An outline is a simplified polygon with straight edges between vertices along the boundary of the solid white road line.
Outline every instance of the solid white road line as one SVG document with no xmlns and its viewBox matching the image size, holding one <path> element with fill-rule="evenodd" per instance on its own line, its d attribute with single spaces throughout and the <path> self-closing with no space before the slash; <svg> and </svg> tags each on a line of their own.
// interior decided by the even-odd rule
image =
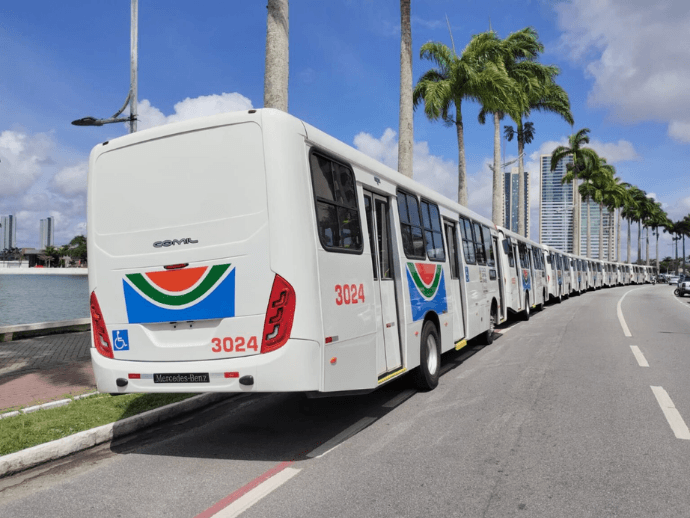
<svg viewBox="0 0 690 518">
<path fill-rule="evenodd" d="M 684 297 L 680 298 L 673 295 L 673 292 L 670 292 L 673 299 L 680 304 L 685 307 L 689 309 L 690 309 L 690 304 L 688 304 L 684 303 L 681 299 L 685 298 Z"/>
<path fill-rule="evenodd" d="M 411 389 L 410 389 L 404 391 L 387 402 L 382 405 L 385 408 L 392 408 L 396 407 L 417 392 Z"/>
<path fill-rule="evenodd" d="M 282 485 L 301 471 L 300 469 L 292 468 L 286 468 L 281 471 L 248 492 L 214 515 L 213 518 L 233 518 L 238 516 L 260 500 Z"/>
<path fill-rule="evenodd" d="M 630 292 L 638 290 L 644 288 L 643 287 L 639 288 L 635 288 L 630 290 L 623 295 L 619 300 L 617 304 L 617 315 L 625 336 L 630 338 L 632 335 L 629 329 L 623 316 L 621 305 L 623 300 Z"/>
<path fill-rule="evenodd" d="M 681 439 L 690 440 L 690 431 L 667 393 L 662 387 L 650 386 L 664 414 L 676 437 L 676 438 Z"/>
<path fill-rule="evenodd" d="M 306 456 L 309 458 L 318 458 L 326 454 L 346 440 L 368 426 L 377 419 L 373 417 L 365 417 L 331 439 L 315 449 Z"/>
<path fill-rule="evenodd" d="M 637 346 L 631 345 L 630 347 L 640 367 L 649 367 L 649 365 L 646 359 L 643 354 Z"/>
</svg>

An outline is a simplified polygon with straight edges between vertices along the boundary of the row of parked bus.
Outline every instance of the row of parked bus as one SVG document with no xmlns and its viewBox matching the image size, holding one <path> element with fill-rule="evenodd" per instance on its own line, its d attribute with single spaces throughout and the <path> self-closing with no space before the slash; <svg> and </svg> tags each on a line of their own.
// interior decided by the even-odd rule
<svg viewBox="0 0 690 518">
<path fill-rule="evenodd" d="M 525 318 L 549 301 L 611 286 L 649 282 L 654 272 L 645 267 L 583 258 L 525 239 L 403 175 L 300 120 L 277 110 L 263 109 L 219 115 L 152 128 L 100 144 L 91 152 L 88 182 L 88 226 L 89 280 L 92 323 L 92 362 L 100 392 L 303 392 L 310 396 L 368 392 L 412 371 L 417 386 L 431 390 L 438 384 L 443 352 L 464 347 L 473 337 L 490 344 L 495 326 L 515 314 Z"/>
</svg>

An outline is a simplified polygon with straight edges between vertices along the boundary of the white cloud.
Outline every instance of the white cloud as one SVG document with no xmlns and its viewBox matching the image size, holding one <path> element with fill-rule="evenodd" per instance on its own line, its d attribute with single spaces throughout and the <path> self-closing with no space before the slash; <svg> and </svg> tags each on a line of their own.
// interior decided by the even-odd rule
<svg viewBox="0 0 690 518">
<path fill-rule="evenodd" d="M 414 180 L 453 200 L 457 200 L 457 163 L 432 154 L 429 149 L 428 142 L 414 142 L 413 161 Z M 392 128 L 387 128 L 381 137 L 377 139 L 371 135 L 363 132 L 356 135 L 354 139 L 354 146 L 361 151 L 397 171 L 398 142 L 396 133 Z M 468 175 L 468 183 L 472 182 L 472 177 Z M 468 192 L 473 191 L 469 184 Z"/>
<path fill-rule="evenodd" d="M 673 121 L 669 124 L 668 131 L 668 135 L 674 139 L 680 142 L 686 143 L 690 143 L 690 122 Z"/>
<path fill-rule="evenodd" d="M 646 0 L 573 0 L 557 4 L 558 24 L 563 33 L 560 40 L 560 50 L 575 62 L 581 64 L 595 81 L 587 99 L 590 105 L 609 107 L 614 118 L 624 122 L 659 121 L 669 123 L 668 135 L 682 142 L 690 142 L 690 77 L 690 62 L 687 58 L 687 50 L 690 46 L 690 11 L 687 0 L 667 0 L 663 2 L 651 3 Z"/>
<path fill-rule="evenodd" d="M 87 184 L 88 162 L 84 161 L 77 165 L 63 168 L 53 177 L 52 184 L 53 188 L 65 196 L 70 197 L 77 195 L 85 196 L 87 188 Z"/>
<path fill-rule="evenodd" d="M 24 132 L 7 130 L 0 133 L 0 199 L 11 198 L 26 191 L 39 179 L 43 172 L 43 165 L 51 163 L 50 153 L 54 148 L 55 144 L 52 134 L 42 133 L 31 135 Z"/>
<path fill-rule="evenodd" d="M 142 100 L 138 106 L 138 130 L 142 130 L 165 124 L 206 116 L 229 112 L 247 110 L 253 108 L 251 100 L 235 92 L 209 95 L 195 98 L 187 98 L 174 105 L 174 113 L 167 116 L 159 109 L 151 105 L 149 100 Z"/>
</svg>

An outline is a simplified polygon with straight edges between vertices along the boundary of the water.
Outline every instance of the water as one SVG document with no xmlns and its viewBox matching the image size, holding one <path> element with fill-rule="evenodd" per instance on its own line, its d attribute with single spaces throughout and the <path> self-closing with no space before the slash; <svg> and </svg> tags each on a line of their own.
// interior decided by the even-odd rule
<svg viewBox="0 0 690 518">
<path fill-rule="evenodd" d="M 36 275 L 0 275 L 0 326 L 30 323 L 61 321 L 89 317 L 89 308 L 88 276 Z"/>
</svg>

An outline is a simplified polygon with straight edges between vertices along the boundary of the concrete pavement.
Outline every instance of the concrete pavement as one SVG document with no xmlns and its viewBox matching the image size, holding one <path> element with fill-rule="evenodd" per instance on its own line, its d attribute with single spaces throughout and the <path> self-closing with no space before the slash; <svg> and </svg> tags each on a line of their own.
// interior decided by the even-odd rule
<svg viewBox="0 0 690 518">
<path fill-rule="evenodd" d="M 73 396 L 95 391 L 96 387 L 90 360 L 90 331 L 45 336 L 0 343 L 0 413 L 19 408 L 61 399 L 68 395 Z"/>
</svg>

